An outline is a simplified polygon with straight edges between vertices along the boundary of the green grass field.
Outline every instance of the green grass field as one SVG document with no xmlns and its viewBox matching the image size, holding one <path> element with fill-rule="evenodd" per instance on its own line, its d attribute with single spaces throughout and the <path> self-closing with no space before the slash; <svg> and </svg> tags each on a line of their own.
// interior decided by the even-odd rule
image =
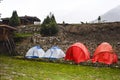
<svg viewBox="0 0 120 80">
<path fill-rule="evenodd" d="M 0 55 L 0 80 L 120 80 L 120 69 L 107 67 L 98 67 L 100 68 L 96 67 L 89 66 L 75 65 L 71 64 L 55 63 L 48 62 L 36 61 L 28 60 L 18 59 L 11 57 Z"/>
</svg>

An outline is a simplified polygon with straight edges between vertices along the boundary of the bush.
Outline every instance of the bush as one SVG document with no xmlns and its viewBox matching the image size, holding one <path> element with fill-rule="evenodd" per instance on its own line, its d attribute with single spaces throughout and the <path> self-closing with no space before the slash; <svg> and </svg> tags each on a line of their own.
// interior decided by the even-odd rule
<svg viewBox="0 0 120 80">
<path fill-rule="evenodd" d="M 58 33 L 59 29 L 58 31 L 58 28 L 54 15 L 50 13 L 50 15 L 45 18 L 41 26 L 40 33 L 41 34 L 44 36 L 52 36 Z"/>
</svg>

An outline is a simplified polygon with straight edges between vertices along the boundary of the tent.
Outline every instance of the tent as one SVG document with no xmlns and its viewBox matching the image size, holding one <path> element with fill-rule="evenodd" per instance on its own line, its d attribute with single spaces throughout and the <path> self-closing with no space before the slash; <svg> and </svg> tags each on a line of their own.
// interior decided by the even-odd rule
<svg viewBox="0 0 120 80">
<path fill-rule="evenodd" d="M 96 49 L 93 56 L 92 61 L 93 63 L 98 62 L 108 64 L 117 63 L 118 62 L 118 58 L 114 51 L 113 51 L 112 47 L 109 43 L 105 42 L 104 42 L 100 44 Z"/>
<path fill-rule="evenodd" d="M 46 51 L 45 56 L 44 54 L 44 58 L 55 59 L 61 58 L 65 57 L 65 55 L 63 51 L 58 47 L 56 46 L 54 46 L 52 47 Z"/>
<path fill-rule="evenodd" d="M 25 57 L 28 58 L 39 58 L 43 57 L 43 56 L 45 53 L 43 49 L 39 46 L 35 46 L 31 48 L 30 48 L 26 54 Z"/>
<path fill-rule="evenodd" d="M 88 50 L 85 46 L 84 44 L 80 43 L 75 43 L 69 47 L 66 52 L 65 60 L 71 60 L 78 64 L 78 63 L 86 61 L 90 59 L 90 54 Z"/>
</svg>

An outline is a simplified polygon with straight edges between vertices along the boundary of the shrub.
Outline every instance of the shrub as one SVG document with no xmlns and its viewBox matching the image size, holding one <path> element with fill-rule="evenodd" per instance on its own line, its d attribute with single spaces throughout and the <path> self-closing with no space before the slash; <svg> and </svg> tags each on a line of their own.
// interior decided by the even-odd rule
<svg viewBox="0 0 120 80">
<path fill-rule="evenodd" d="M 59 29 L 58 31 L 58 28 L 54 15 L 50 13 L 50 15 L 45 18 L 41 26 L 40 33 L 41 34 L 44 36 L 52 36 L 58 33 Z"/>
</svg>

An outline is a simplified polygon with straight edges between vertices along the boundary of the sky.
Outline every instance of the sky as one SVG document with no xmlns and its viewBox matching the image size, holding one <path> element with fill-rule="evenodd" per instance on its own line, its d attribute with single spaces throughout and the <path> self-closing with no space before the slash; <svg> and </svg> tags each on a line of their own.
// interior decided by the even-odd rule
<svg viewBox="0 0 120 80">
<path fill-rule="evenodd" d="M 95 19 L 99 17 L 98 16 L 102 15 L 108 11 L 118 6 L 119 4 L 120 6 L 120 0 L 2 0 L 0 4 L 0 8 L 1 18 L 10 17 L 12 16 L 12 13 L 15 9 L 17 12 L 19 17 L 20 16 L 26 16 L 24 15 L 30 16 L 34 16 L 38 17 L 42 22 L 46 16 L 49 15 L 50 12 L 54 14 L 55 17 L 57 22 L 60 23 L 62 23 L 64 21 L 66 23 L 80 23 L 81 21 L 83 22 L 87 22 L 95 20 Z"/>
</svg>

